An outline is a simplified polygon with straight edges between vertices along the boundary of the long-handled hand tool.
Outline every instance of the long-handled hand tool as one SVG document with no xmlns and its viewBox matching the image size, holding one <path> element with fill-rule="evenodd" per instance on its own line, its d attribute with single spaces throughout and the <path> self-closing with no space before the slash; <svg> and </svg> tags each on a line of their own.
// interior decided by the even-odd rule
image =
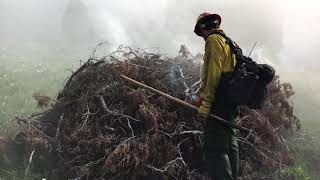
<svg viewBox="0 0 320 180">
<path fill-rule="evenodd" d="M 196 110 L 198 110 L 198 107 L 197 107 L 179 99 L 171 96 L 158 90 L 144 84 L 130 78 L 126 76 L 122 75 L 121 76 L 122 78 L 126 80 L 142 87 L 151 91 L 167 98 L 175 102 L 190 108 Z M 250 130 L 246 128 L 240 126 L 224 119 L 220 117 L 213 114 L 211 114 L 209 116 L 217 120 L 222 123 L 222 124 L 230 127 L 235 128 L 239 130 L 247 133 L 251 131 Z"/>
</svg>

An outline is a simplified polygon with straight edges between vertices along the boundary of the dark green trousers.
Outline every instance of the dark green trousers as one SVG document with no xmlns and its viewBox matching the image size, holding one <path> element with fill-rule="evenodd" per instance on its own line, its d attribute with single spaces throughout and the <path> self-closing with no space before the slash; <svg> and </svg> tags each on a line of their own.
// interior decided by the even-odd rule
<svg viewBox="0 0 320 180">
<path fill-rule="evenodd" d="M 236 136 L 236 131 L 232 128 L 227 127 L 218 122 L 214 119 L 209 118 L 206 123 L 204 139 L 204 153 L 206 161 L 206 167 L 210 176 L 211 176 L 213 180 L 236 180 L 238 175 L 239 165 L 239 154 L 237 141 Z M 238 113 L 238 107 L 228 102 L 223 100 L 223 97 L 221 97 L 216 99 L 216 102 L 213 106 L 212 113 L 213 113 L 233 123 Z"/>
</svg>

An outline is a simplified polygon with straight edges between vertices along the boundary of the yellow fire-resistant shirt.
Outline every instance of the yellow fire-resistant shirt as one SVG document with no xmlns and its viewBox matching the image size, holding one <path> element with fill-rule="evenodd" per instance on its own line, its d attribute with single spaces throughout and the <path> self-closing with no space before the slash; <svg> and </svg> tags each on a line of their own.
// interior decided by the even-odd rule
<svg viewBox="0 0 320 180">
<path fill-rule="evenodd" d="M 222 75 L 228 73 L 233 72 L 236 62 L 235 55 L 231 53 L 231 50 L 225 38 L 218 34 L 212 34 L 207 38 L 205 46 L 204 62 L 203 67 L 202 81 L 202 85 L 200 90 L 204 103 L 211 106 L 214 102 L 215 98 L 216 90 L 219 84 L 220 79 Z M 225 33 L 221 30 L 216 30 L 221 33 Z"/>
</svg>

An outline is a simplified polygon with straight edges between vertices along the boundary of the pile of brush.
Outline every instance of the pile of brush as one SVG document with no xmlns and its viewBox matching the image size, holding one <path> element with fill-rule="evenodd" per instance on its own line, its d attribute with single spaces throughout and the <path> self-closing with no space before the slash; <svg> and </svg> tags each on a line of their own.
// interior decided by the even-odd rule
<svg viewBox="0 0 320 180">
<path fill-rule="evenodd" d="M 55 104 L 48 110 L 41 114 L 25 118 L 18 118 L 19 124 L 25 128 L 25 154 L 32 154 L 31 169 L 35 172 L 47 173 L 49 179 L 155 179 L 208 179 L 204 167 L 202 149 L 205 122 L 197 117 L 197 113 L 165 98 L 129 83 L 122 79 L 119 75 L 124 75 L 185 101 L 190 102 L 191 95 L 197 92 L 200 85 L 200 70 L 201 64 L 191 56 L 183 54 L 174 58 L 164 58 L 157 54 L 132 49 L 128 47 L 120 47 L 117 51 L 99 60 L 91 58 L 72 74 L 65 86 L 59 93 Z M 242 107 L 241 112 L 237 120 L 238 124 L 252 130 L 249 134 L 239 133 L 240 159 L 241 157 L 240 176 L 244 179 L 256 179 L 277 169 L 294 163 L 294 158 L 286 145 L 285 139 L 280 135 L 284 132 L 293 131 L 299 128 L 299 121 L 294 115 L 293 109 L 288 99 L 293 94 L 292 87 L 288 84 L 281 84 L 277 77 L 269 86 L 269 97 L 262 110 L 252 110 Z"/>
</svg>

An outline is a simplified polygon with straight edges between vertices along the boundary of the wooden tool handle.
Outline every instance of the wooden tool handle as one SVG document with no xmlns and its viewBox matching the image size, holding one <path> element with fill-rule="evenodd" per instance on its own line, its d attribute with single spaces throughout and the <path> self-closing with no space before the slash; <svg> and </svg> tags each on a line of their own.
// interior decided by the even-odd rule
<svg viewBox="0 0 320 180">
<path fill-rule="evenodd" d="M 122 75 L 121 76 L 121 77 L 128 81 L 145 88 L 149 90 L 165 97 L 173 101 L 190 108 L 196 110 L 198 110 L 198 107 L 195 106 L 179 99 L 171 96 L 158 90 L 144 84 L 130 78 L 126 76 Z M 216 119 L 225 125 L 238 129 L 245 132 L 248 132 L 251 131 L 243 127 L 237 125 L 220 117 L 213 114 L 210 114 L 209 116 L 215 119 Z"/>
<path fill-rule="evenodd" d="M 195 110 L 199 109 L 197 107 L 190 104 L 177 98 L 171 96 L 158 90 L 144 84 L 130 78 L 123 75 L 121 75 L 121 77 L 133 83 L 145 88 L 146 89 L 147 89 L 154 92 L 167 98 L 178 103 L 188 107 Z"/>
</svg>

